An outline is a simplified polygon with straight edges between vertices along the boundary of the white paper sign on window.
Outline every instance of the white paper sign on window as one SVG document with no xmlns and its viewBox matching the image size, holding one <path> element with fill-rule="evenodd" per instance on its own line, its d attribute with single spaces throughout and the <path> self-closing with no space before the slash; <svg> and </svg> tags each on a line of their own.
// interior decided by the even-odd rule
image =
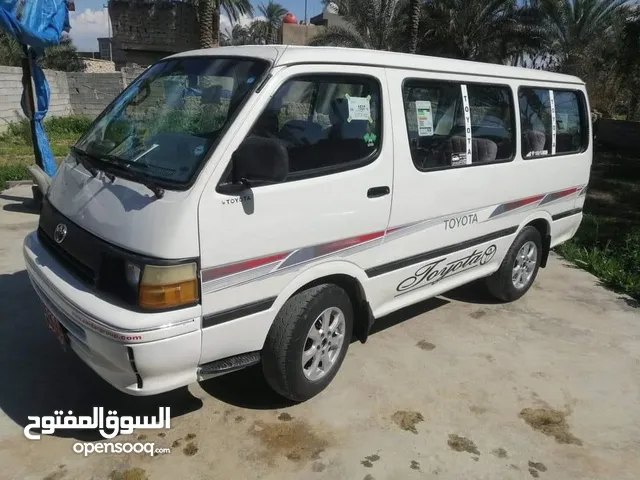
<svg viewBox="0 0 640 480">
<path fill-rule="evenodd" d="M 434 136 L 433 123 L 432 110 L 430 101 L 415 101 L 416 108 L 416 112 L 418 127 L 418 136 Z"/>
<path fill-rule="evenodd" d="M 371 115 L 370 102 L 370 96 L 364 97 L 353 97 L 347 94 L 346 93 L 345 97 L 348 103 L 349 117 L 347 118 L 347 122 L 350 122 L 354 120 L 362 120 L 366 121 L 373 122 Z"/>
</svg>

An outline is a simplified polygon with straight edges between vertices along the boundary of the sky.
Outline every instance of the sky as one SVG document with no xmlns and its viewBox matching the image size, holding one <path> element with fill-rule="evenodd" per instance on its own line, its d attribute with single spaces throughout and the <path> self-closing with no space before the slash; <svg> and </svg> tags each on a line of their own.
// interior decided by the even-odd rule
<svg viewBox="0 0 640 480">
<path fill-rule="evenodd" d="M 70 35 L 78 49 L 82 51 L 98 51 L 97 37 L 109 37 L 109 28 L 107 10 L 103 7 L 107 0 L 76 0 L 76 12 L 70 12 L 70 19 L 71 27 Z M 294 13 L 299 21 L 304 19 L 304 10 L 305 4 L 304 0 L 279 0 L 278 2 L 287 10 Z M 307 0 L 307 19 L 322 12 L 322 5 L 320 0 Z M 268 0 L 252 0 L 257 16 L 257 7 L 261 2 L 266 4 Z M 223 27 L 230 24 L 226 17 L 221 19 Z M 241 23 L 249 23 L 250 19 L 244 19 Z"/>
</svg>

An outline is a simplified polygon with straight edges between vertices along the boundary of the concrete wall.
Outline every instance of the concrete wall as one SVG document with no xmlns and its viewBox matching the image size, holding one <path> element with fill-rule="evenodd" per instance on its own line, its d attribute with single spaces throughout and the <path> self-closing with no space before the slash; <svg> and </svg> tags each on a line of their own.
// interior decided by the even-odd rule
<svg viewBox="0 0 640 480">
<path fill-rule="evenodd" d="M 23 89 L 21 80 L 22 78 L 22 69 L 18 67 L 14 67 L 0 66 L 0 131 L 4 131 L 8 123 L 24 118 L 20 104 L 21 95 Z M 70 96 L 66 73 L 53 71 L 49 70 L 45 70 L 45 74 L 48 80 L 51 92 L 49 112 L 50 116 L 64 116 L 73 114 L 70 100 Z"/>
<path fill-rule="evenodd" d="M 599 143 L 609 146 L 625 149 L 633 149 L 640 152 L 640 122 L 608 119 L 600 119 L 598 122 L 596 138 Z"/>
<path fill-rule="evenodd" d="M 70 96 L 70 103 L 74 114 L 91 118 L 98 116 L 102 111 L 125 87 L 125 81 L 123 75 L 119 71 L 114 73 L 67 73 Z"/>
<path fill-rule="evenodd" d="M 308 45 L 308 43 L 314 36 L 323 31 L 326 27 L 322 26 L 297 24 L 290 24 L 282 23 L 279 34 L 279 43 L 287 45 Z"/>
<path fill-rule="evenodd" d="M 95 118 L 121 91 L 143 71 L 142 69 L 124 69 L 120 72 L 106 73 L 69 73 L 44 70 L 50 86 L 51 96 L 48 116 L 58 116 L 79 115 Z M 8 124 L 24 118 L 20 104 L 20 100 L 22 92 L 22 68 L 0 66 L 0 132 L 6 130 Z"/>
</svg>

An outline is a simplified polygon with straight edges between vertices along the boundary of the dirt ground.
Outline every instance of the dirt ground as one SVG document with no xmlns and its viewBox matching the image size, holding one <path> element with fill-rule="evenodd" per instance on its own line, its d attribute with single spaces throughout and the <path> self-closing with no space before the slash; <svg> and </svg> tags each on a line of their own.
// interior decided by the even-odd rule
<svg viewBox="0 0 640 480">
<path fill-rule="evenodd" d="M 41 306 L 27 279 L 21 252 L 22 238 L 38 224 L 24 197 L 31 197 L 27 187 L 16 187 L 0 195 L 0 479 L 95 480 L 192 479 L 424 479 L 639 479 L 640 471 L 640 310 L 637 303 L 601 288 L 594 277 L 553 257 L 525 298 L 508 305 L 495 304 L 476 286 L 469 286 L 381 319 L 366 344 L 353 343 L 341 370 L 328 390 L 304 404 L 292 405 L 270 392 L 256 367 L 157 397 L 133 398 L 115 391 L 70 353 L 65 353 L 45 326 Z M 95 432 L 62 430 L 38 440 L 27 440 L 22 433 L 29 415 L 52 415 L 58 408 L 86 414 L 96 405 L 125 414 L 156 414 L 159 406 L 171 406 L 172 424 L 169 431 L 147 431 L 116 437 L 115 442 L 144 441 L 171 448 L 171 453 L 151 457 L 139 454 L 93 454 L 85 458 L 71 450 L 75 443 L 102 440 Z"/>
</svg>

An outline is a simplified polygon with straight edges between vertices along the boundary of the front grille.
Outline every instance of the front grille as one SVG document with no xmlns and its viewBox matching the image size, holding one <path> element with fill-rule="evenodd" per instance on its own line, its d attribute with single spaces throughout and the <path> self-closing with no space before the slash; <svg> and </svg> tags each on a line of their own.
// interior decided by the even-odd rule
<svg viewBox="0 0 640 480">
<path fill-rule="evenodd" d="M 40 241 L 55 258 L 65 265 L 69 271 L 83 282 L 91 286 L 96 286 L 102 261 L 102 242 L 93 235 L 72 222 L 53 207 L 46 197 L 43 202 L 38 229 L 38 236 Z M 56 228 L 60 226 L 64 226 L 66 234 L 59 243 L 54 241 Z"/>
<path fill-rule="evenodd" d="M 91 285 L 95 285 L 96 279 L 96 272 L 91 268 L 80 261 L 66 251 L 45 233 L 43 229 L 39 226 L 38 231 L 38 238 L 48 251 L 52 254 L 67 267 L 67 269 L 84 283 Z"/>
</svg>

